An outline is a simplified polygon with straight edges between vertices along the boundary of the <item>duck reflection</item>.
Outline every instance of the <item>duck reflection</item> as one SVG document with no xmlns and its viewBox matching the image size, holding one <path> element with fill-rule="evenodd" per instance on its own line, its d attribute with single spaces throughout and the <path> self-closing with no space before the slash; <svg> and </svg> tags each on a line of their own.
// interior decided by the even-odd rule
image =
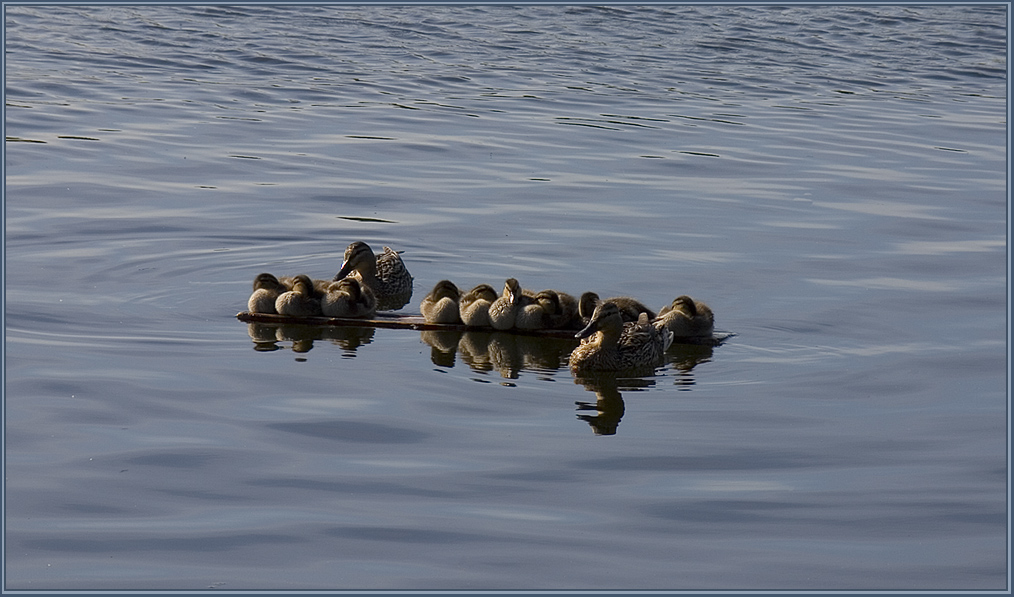
<svg viewBox="0 0 1014 597">
<path fill-rule="evenodd" d="M 376 329 L 372 327 L 347 326 L 323 326 L 292 324 L 260 323 L 248 323 L 248 334 L 255 344 L 254 349 L 258 351 L 270 351 L 282 349 L 279 343 L 290 342 L 293 352 L 304 353 L 312 349 L 315 341 L 329 341 L 345 350 L 354 352 L 358 347 L 371 343 Z"/>
<path fill-rule="evenodd" d="M 625 411 L 624 401 L 620 392 L 618 379 L 614 374 L 600 373 L 592 376 L 575 378 L 575 382 L 582 385 L 596 396 L 596 402 L 576 401 L 578 411 L 595 411 L 595 414 L 578 414 L 577 418 L 589 424 L 596 435 L 615 435 L 620 421 Z"/>
</svg>

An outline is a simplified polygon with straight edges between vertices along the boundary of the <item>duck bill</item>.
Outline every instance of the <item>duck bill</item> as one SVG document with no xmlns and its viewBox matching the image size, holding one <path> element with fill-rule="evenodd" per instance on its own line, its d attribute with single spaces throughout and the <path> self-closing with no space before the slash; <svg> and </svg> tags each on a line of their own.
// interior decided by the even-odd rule
<svg viewBox="0 0 1014 597">
<path fill-rule="evenodd" d="M 579 331 L 575 334 L 575 338 L 579 338 L 582 339 L 592 335 L 598 330 L 598 322 L 593 319 L 586 327 Z"/>
<path fill-rule="evenodd" d="M 338 273 L 334 276 L 333 281 L 337 281 L 342 279 L 348 275 L 353 269 L 349 261 L 347 259 L 343 264 Z"/>
</svg>

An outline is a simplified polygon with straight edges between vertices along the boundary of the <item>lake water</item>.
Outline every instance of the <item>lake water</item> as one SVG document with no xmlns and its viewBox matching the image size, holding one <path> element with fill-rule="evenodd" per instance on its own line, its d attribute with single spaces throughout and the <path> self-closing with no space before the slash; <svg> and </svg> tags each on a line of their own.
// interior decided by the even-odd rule
<svg viewBox="0 0 1014 597">
<path fill-rule="evenodd" d="M 7 590 L 565 589 L 998 590 L 1008 587 L 1007 11 L 1005 6 L 654 6 L 648 7 L 6 6 L 6 126 L 5 581 Z M 400 329 L 266 329 L 237 321 L 257 273 L 334 275 L 352 240 L 398 249 L 416 281 L 409 314 L 438 279 L 465 286 L 517 277 L 525 288 L 635 295 L 655 309 L 686 293 L 712 306 L 718 329 L 736 334 L 718 348 L 676 345 L 653 376 L 579 385 L 564 365 L 573 343 L 498 335 L 440 336 Z"/>
</svg>

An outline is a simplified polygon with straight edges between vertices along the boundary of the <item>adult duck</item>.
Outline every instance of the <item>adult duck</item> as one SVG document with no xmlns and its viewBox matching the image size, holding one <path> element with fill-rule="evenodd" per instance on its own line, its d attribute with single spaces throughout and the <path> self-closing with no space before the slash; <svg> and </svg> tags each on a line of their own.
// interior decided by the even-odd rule
<svg viewBox="0 0 1014 597">
<path fill-rule="evenodd" d="M 712 311 L 704 302 L 696 301 L 687 295 L 681 295 L 674 299 L 671 305 L 662 308 L 654 322 L 657 327 L 664 327 L 670 331 L 674 337 L 706 337 L 712 335 L 714 328 L 714 316 Z"/>
<path fill-rule="evenodd" d="M 314 285 L 311 279 L 305 274 L 294 276 L 292 283 L 292 289 L 278 295 L 275 304 L 277 314 L 298 317 L 317 316 L 321 315 L 321 297 L 314 289 Z"/>
<path fill-rule="evenodd" d="M 322 314 L 329 317 L 364 318 L 371 317 L 376 311 L 377 300 L 370 289 L 364 286 L 355 278 L 344 278 L 337 282 L 333 282 L 320 302 Z"/>
<path fill-rule="evenodd" d="M 357 277 L 365 287 L 369 288 L 376 298 L 378 310 L 396 310 L 406 305 L 411 300 L 413 279 L 397 252 L 386 246 L 381 256 L 376 256 L 371 248 L 365 242 L 357 241 L 349 245 L 345 251 L 343 265 L 332 280 L 337 281 L 347 276 Z"/>
<path fill-rule="evenodd" d="M 420 307 L 421 312 L 426 322 L 431 323 L 458 324 L 462 323 L 459 312 L 460 291 L 454 283 L 448 280 L 440 280 L 421 302 Z"/>
<path fill-rule="evenodd" d="M 497 300 L 496 290 L 488 284 L 483 283 L 476 286 L 460 297 L 459 302 L 459 317 L 465 325 L 486 327 L 490 326 L 489 309 L 493 302 Z"/>
<path fill-rule="evenodd" d="M 636 322 L 624 323 L 619 309 L 615 303 L 604 301 L 596 307 L 587 326 L 574 336 L 583 339 L 581 344 L 572 351 L 569 360 L 570 369 L 575 374 L 582 374 L 605 371 L 623 371 L 653 368 L 662 362 L 665 351 L 672 342 L 672 334 L 664 327 L 653 326 L 646 314 L 641 314 Z"/>
</svg>

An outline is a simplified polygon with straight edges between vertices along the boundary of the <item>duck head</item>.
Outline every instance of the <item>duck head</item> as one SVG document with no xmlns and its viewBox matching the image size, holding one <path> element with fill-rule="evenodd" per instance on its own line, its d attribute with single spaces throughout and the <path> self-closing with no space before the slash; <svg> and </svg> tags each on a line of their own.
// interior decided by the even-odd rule
<svg viewBox="0 0 1014 597">
<path fill-rule="evenodd" d="M 605 329 L 622 329 L 623 325 L 622 317 L 618 308 L 614 303 L 607 301 L 598 304 L 595 309 L 587 326 L 575 334 L 575 338 L 586 338 L 598 331 Z"/>
<path fill-rule="evenodd" d="M 340 280 L 345 277 L 355 269 L 363 273 L 373 270 L 375 272 L 376 264 L 376 256 L 370 247 L 365 242 L 357 241 L 350 244 L 345 251 L 343 264 L 338 273 L 335 275 L 334 280 Z"/>
</svg>

